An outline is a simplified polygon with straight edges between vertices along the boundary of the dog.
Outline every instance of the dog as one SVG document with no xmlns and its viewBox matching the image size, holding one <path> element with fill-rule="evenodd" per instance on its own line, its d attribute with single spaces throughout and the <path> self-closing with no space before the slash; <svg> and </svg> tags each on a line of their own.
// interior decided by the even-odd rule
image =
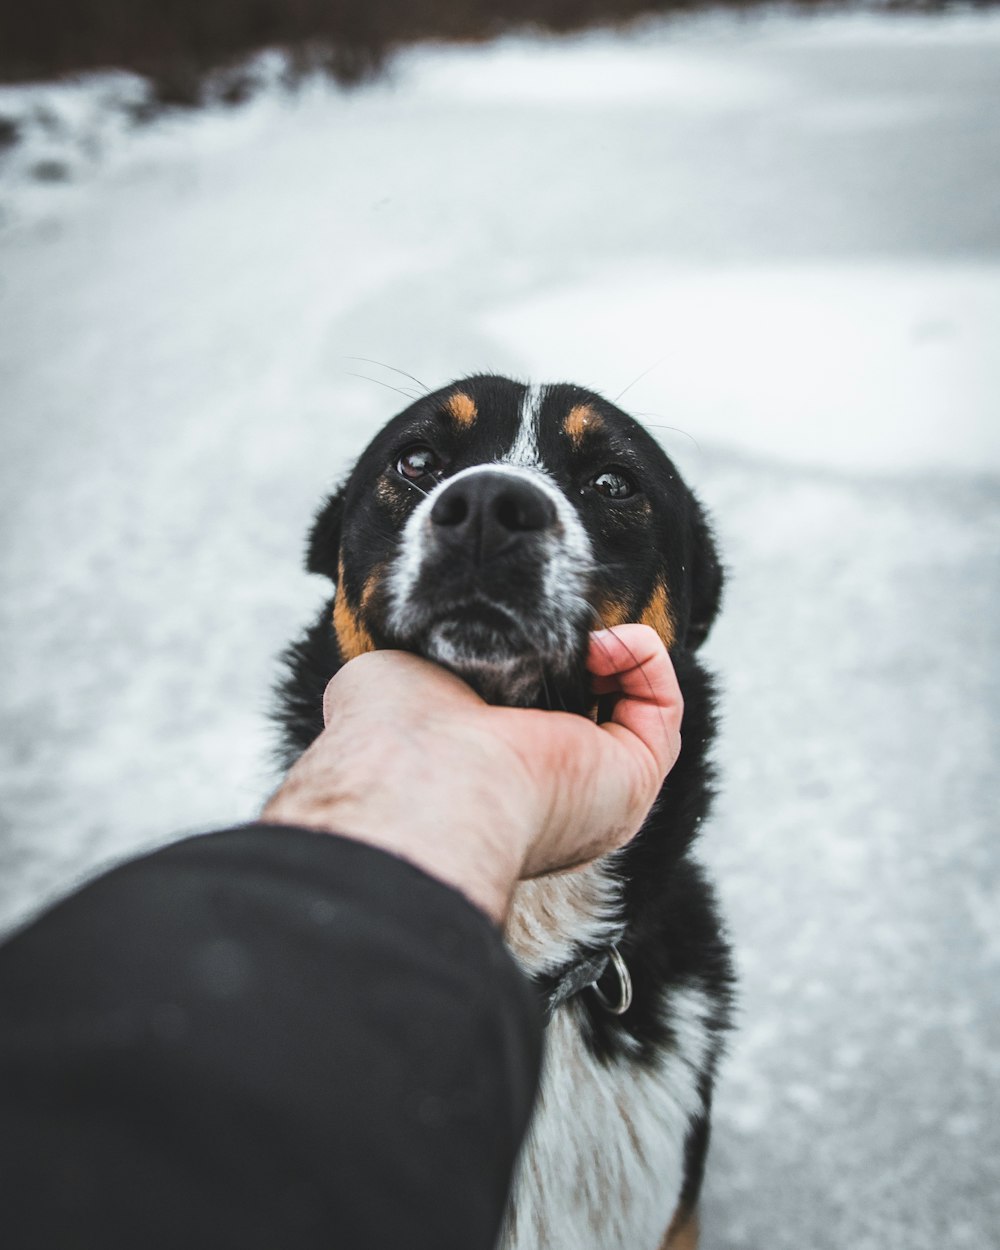
<svg viewBox="0 0 1000 1250">
<path fill-rule="evenodd" d="M 561 709 L 601 717 L 583 665 L 590 630 L 636 621 L 652 625 L 670 651 L 684 698 L 683 748 L 641 832 L 629 846 L 578 870 L 523 882 L 518 887 L 504 936 L 517 961 L 537 985 L 547 1013 L 545 1064 L 533 1121 L 522 1150 L 500 1245 L 506 1250 L 692 1250 L 698 1238 L 697 1204 L 707 1152 L 713 1082 L 731 1015 L 733 979 L 730 954 L 711 888 L 689 852 L 710 803 L 713 779 L 708 753 L 714 729 L 713 684 L 696 657 L 719 609 L 723 574 L 707 515 L 659 444 L 636 420 L 594 392 L 567 383 L 533 387 L 497 375 L 464 378 L 414 402 L 377 433 L 339 490 L 322 504 L 308 539 L 306 568 L 335 582 L 335 593 L 316 622 L 286 654 L 278 711 L 287 763 L 297 757 L 322 730 L 322 690 L 339 665 L 368 650 L 391 647 L 418 653 L 454 671 L 491 703 Z"/>
</svg>

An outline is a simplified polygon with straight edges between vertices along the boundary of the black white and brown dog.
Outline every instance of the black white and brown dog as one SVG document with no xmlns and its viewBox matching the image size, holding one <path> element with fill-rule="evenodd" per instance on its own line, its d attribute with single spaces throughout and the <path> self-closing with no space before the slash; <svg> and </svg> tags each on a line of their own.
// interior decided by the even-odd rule
<svg viewBox="0 0 1000 1250">
<path fill-rule="evenodd" d="M 335 581 L 335 595 L 307 634 L 289 650 L 279 712 L 289 761 L 306 748 L 320 729 L 324 685 L 340 665 L 368 649 L 399 648 L 421 654 L 458 673 L 491 702 L 597 713 L 584 666 L 589 630 L 630 622 L 651 624 L 671 652 L 685 701 L 682 752 L 639 836 L 628 847 L 582 869 L 521 883 L 506 930 L 508 944 L 545 999 L 549 1015 L 542 1089 L 520 1163 L 502 1243 L 504 1250 L 680 1250 L 697 1244 L 697 1205 L 708 1141 L 713 1080 L 730 1012 L 732 967 L 710 888 L 689 853 L 711 797 L 712 684 L 695 657 L 718 610 L 723 575 L 703 509 L 653 436 L 627 414 L 593 392 L 566 383 L 535 388 L 499 376 L 474 376 L 417 399 L 376 435 L 341 488 L 322 505 L 309 538 L 307 568 Z"/>
</svg>

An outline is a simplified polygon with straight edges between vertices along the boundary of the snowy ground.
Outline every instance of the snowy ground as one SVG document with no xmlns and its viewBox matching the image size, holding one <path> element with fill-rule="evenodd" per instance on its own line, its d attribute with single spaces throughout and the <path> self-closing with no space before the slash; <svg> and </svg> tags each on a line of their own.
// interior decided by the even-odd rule
<svg viewBox="0 0 1000 1250">
<path fill-rule="evenodd" d="M 108 859 L 183 831 L 251 816 L 273 779 L 265 712 L 276 653 L 311 615 L 325 591 L 299 570 L 302 537 L 318 496 L 403 398 L 352 373 L 407 386 L 405 378 L 349 358 L 371 356 L 435 384 L 482 367 L 592 384 L 646 415 L 714 511 L 732 574 L 725 615 L 707 650 L 725 685 L 724 794 L 704 844 L 731 919 L 743 980 L 741 1028 L 723 1076 L 705 1210 L 705 1250 L 927 1250 L 1000 1247 L 1000 885 L 996 772 L 1000 671 L 1000 17 L 700 20 L 654 26 L 639 35 L 412 53 L 389 82 L 346 97 L 318 84 L 289 99 L 270 89 L 253 106 L 128 127 L 119 104 L 139 88 L 118 77 L 74 88 L 0 89 L 0 116 L 16 117 L 26 139 L 0 158 L 0 647 L 6 660 L 0 716 L 0 921 L 10 925 Z"/>
</svg>

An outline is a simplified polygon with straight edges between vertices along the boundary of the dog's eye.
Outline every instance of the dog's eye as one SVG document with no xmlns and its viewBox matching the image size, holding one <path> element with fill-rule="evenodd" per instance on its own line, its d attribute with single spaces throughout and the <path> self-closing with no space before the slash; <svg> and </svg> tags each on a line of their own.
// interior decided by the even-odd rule
<svg viewBox="0 0 1000 1250">
<path fill-rule="evenodd" d="M 611 499 L 626 499 L 636 492 L 636 485 L 633 479 L 623 471 L 616 469 L 609 469 L 601 472 L 592 479 L 591 486 L 599 493 Z"/>
<path fill-rule="evenodd" d="M 401 455 L 396 466 L 398 472 L 407 479 L 416 481 L 426 476 L 432 476 L 441 466 L 441 461 L 434 451 L 428 446 L 421 444 L 416 444 L 406 449 Z"/>
</svg>

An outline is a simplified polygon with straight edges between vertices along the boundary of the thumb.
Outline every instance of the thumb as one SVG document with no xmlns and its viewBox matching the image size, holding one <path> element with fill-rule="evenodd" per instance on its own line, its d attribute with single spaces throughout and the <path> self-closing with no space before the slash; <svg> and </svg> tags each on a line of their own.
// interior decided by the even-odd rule
<svg viewBox="0 0 1000 1250">
<path fill-rule="evenodd" d="M 610 720 L 599 726 L 600 731 L 615 740 L 617 747 L 625 752 L 627 762 L 619 775 L 626 789 L 624 807 L 631 830 L 625 833 L 626 839 L 638 831 L 656 799 L 666 777 L 680 755 L 683 698 L 670 657 L 662 640 L 650 626 L 628 623 L 613 630 L 599 631 L 591 635 L 587 662 L 596 693 L 617 695 Z"/>
</svg>

